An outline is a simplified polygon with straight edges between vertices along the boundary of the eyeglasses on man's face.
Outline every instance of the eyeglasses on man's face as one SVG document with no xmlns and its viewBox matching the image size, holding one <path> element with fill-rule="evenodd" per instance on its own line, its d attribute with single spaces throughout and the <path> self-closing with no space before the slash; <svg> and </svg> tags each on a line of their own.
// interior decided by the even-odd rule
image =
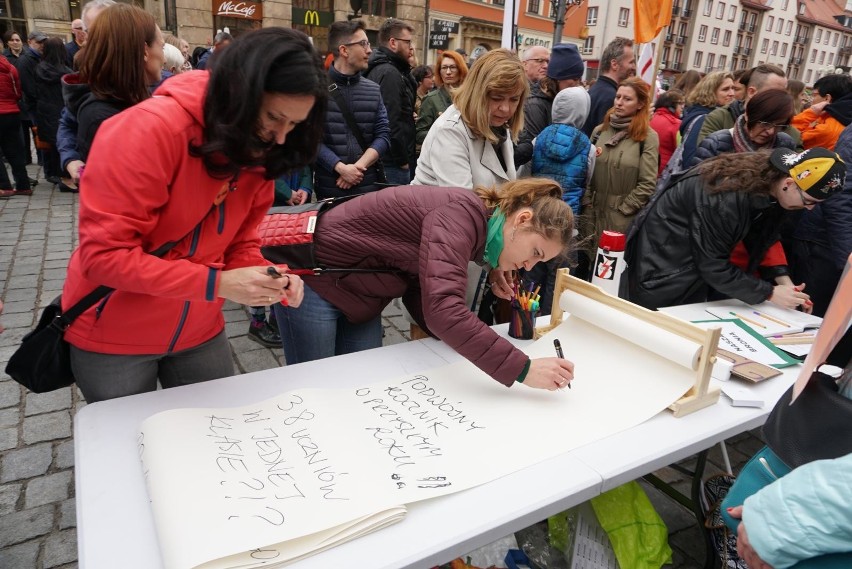
<svg viewBox="0 0 852 569">
<path fill-rule="evenodd" d="M 348 47 L 350 46 L 359 45 L 363 48 L 365 49 L 369 48 L 371 44 L 370 44 L 369 40 L 365 39 L 359 41 L 342 44 L 343 45 Z"/>
<path fill-rule="evenodd" d="M 440 68 L 441 71 L 453 72 L 457 70 L 458 70 L 458 66 L 454 65 L 442 65 Z"/>
<path fill-rule="evenodd" d="M 412 39 L 395 38 L 391 38 L 399 42 L 406 42 L 410 45 L 412 41 Z"/>
<path fill-rule="evenodd" d="M 525 60 L 528 62 L 535 62 L 536 64 L 543 65 L 549 64 L 550 59 L 546 58 L 532 58 Z"/>
</svg>

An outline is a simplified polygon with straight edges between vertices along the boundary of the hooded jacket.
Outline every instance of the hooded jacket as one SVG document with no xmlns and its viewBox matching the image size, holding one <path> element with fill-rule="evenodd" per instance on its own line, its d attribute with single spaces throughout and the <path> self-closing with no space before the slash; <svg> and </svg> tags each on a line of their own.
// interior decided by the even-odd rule
<svg viewBox="0 0 852 569">
<path fill-rule="evenodd" d="M 364 195 L 336 206 L 319 216 L 314 236 L 316 259 L 321 266 L 344 268 L 383 269 L 398 269 L 398 272 L 334 273 L 304 277 L 306 285 L 343 312 L 349 321 L 356 323 L 365 322 L 379 315 L 394 298 L 400 297 L 418 325 L 437 337 L 499 382 L 509 386 L 525 371 L 529 358 L 476 317 L 465 303 L 469 261 L 483 263 L 489 213 L 479 197 L 468 189 L 439 187 L 400 186 Z"/>
<path fill-rule="evenodd" d="M 840 135 L 845 127 L 852 122 L 852 92 L 838 99 L 825 107 L 822 113 L 818 114 L 809 108 L 794 117 L 790 123 L 801 132 L 804 148 L 823 147 L 833 151 Z"/>
<path fill-rule="evenodd" d="M 79 245 L 70 258 L 62 299 L 63 309 L 67 309 L 101 284 L 117 289 L 74 321 L 65 334 L 66 341 L 83 350 L 113 354 L 163 354 L 195 347 L 219 334 L 225 328 L 218 291 L 221 270 L 270 264 L 261 257 L 256 227 L 273 202 L 273 181 L 264 179 L 262 169 L 243 169 L 235 179 L 215 179 L 208 174 L 200 157 L 192 156 L 188 148 L 203 138 L 203 103 L 210 74 L 204 72 L 186 72 L 168 81 L 153 97 L 104 122 L 93 145 L 82 180 L 79 219 Z M 160 259 L 147 253 L 177 239 L 177 244 Z"/>
<path fill-rule="evenodd" d="M 408 79 L 411 69 L 407 61 L 386 47 L 379 47 L 372 54 L 365 76 L 379 85 L 387 113 L 390 130 L 390 149 L 383 158 L 384 164 L 391 166 L 408 166 L 414 162 L 415 146 L 414 102 L 416 93 Z"/>
<path fill-rule="evenodd" d="M 659 139 L 659 148 L 660 162 L 658 170 L 658 177 L 662 172 L 677 146 L 678 130 L 682 120 L 679 118 L 667 108 L 657 108 L 654 114 L 650 121 L 650 126 L 657 132 Z"/>
<path fill-rule="evenodd" d="M 79 81 L 79 74 L 67 74 L 63 78 L 63 95 L 66 107 L 76 123 L 76 132 L 74 138 L 80 159 L 86 162 L 95 134 L 102 123 L 107 119 L 126 109 L 129 105 L 124 102 L 111 99 L 100 99 L 91 92 L 89 85 Z M 68 162 L 64 158 L 66 154 L 62 139 L 60 142 L 60 154 L 63 166 Z"/>
<path fill-rule="evenodd" d="M 696 168 L 692 168 L 660 192 L 631 229 L 625 252 L 628 281 L 628 300 L 650 309 L 706 300 L 709 289 L 750 304 L 758 304 L 768 299 L 773 289 L 773 285 L 750 274 L 762 259 L 770 245 L 777 241 L 779 220 L 784 211 L 766 195 L 736 191 L 709 194 Z M 730 262 L 731 252 L 741 240 L 750 253 L 752 265 L 745 272 Z"/>
<path fill-rule="evenodd" d="M 37 99 L 36 72 L 36 68 L 42 59 L 42 55 L 27 45 L 23 49 L 22 53 L 16 60 L 15 65 L 19 74 L 23 93 L 23 97 L 19 105 L 23 116 L 21 117 L 29 120 L 34 120 L 35 112 L 35 103 Z"/>
<path fill-rule="evenodd" d="M 64 105 L 61 79 L 63 75 L 70 72 L 70 68 L 63 66 L 57 66 L 41 61 L 35 69 L 37 92 L 37 98 L 35 102 L 35 116 L 39 138 L 56 146 L 59 117 Z"/>
</svg>

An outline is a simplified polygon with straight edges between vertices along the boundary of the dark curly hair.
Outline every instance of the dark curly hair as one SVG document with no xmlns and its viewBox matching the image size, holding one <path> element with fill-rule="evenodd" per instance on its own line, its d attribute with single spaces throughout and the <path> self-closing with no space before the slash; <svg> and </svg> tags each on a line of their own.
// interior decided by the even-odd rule
<svg viewBox="0 0 852 569">
<path fill-rule="evenodd" d="M 718 193 L 736 191 L 743 191 L 760 194 L 768 195 L 773 185 L 790 175 L 774 167 L 770 162 L 769 158 L 771 154 L 770 149 L 756 152 L 732 153 L 721 154 L 701 162 L 697 167 L 702 179 L 706 182 L 705 190 L 709 193 Z"/>
<path fill-rule="evenodd" d="M 272 179 L 305 166 L 314 160 L 321 140 L 327 105 L 327 82 L 321 59 L 304 33 L 289 28 L 269 27 L 242 34 L 220 55 L 212 69 L 204 104 L 204 139 L 198 144 L 190 144 L 190 154 L 201 157 L 209 174 L 218 178 L 233 177 L 240 169 L 253 166 L 265 168 L 265 178 Z M 271 144 L 261 139 L 257 133 L 263 93 L 315 96 L 315 103 L 306 120 L 296 126 L 288 135 L 283 145 Z"/>
</svg>

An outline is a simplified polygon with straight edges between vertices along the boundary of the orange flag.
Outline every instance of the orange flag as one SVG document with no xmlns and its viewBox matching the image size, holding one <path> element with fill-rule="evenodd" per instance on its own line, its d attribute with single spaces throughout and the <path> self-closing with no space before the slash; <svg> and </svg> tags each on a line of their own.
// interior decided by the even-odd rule
<svg viewBox="0 0 852 569">
<path fill-rule="evenodd" d="M 673 0 L 634 0 L 634 29 L 635 33 L 634 42 L 639 43 L 647 43 L 654 39 L 659 33 L 661 29 L 669 25 L 672 17 L 672 12 Z"/>
</svg>

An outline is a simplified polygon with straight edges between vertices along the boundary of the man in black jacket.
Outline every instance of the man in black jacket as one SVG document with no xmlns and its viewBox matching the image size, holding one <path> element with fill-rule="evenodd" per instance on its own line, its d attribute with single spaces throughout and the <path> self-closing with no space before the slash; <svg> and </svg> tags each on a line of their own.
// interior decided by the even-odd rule
<svg viewBox="0 0 852 569">
<path fill-rule="evenodd" d="M 398 19 L 390 18 L 381 26 L 378 37 L 380 46 L 373 52 L 365 77 L 379 84 L 387 112 L 390 129 L 391 148 L 383 159 L 384 167 L 388 182 L 403 185 L 410 183 L 410 165 L 415 163 L 415 136 L 414 103 L 416 96 L 416 88 L 410 75 L 411 68 L 408 59 L 413 50 L 413 27 Z"/>
<path fill-rule="evenodd" d="M 23 96 L 19 104 L 21 112 L 21 119 L 22 127 L 28 131 L 35 123 L 35 106 L 37 98 L 36 75 L 36 69 L 42 57 L 44 42 L 49 38 L 45 33 L 33 29 L 28 36 L 28 43 L 15 63 L 20 79 Z M 29 147 L 25 151 L 30 152 Z"/>
<path fill-rule="evenodd" d="M 596 82 L 588 91 L 591 101 L 591 106 L 588 118 L 582 130 L 587 136 L 591 136 L 595 127 L 602 123 L 606 113 L 613 105 L 619 83 L 629 77 L 634 75 L 636 71 L 636 62 L 633 47 L 633 41 L 627 38 L 617 37 L 605 47 L 600 60 L 600 74 Z"/>
</svg>

